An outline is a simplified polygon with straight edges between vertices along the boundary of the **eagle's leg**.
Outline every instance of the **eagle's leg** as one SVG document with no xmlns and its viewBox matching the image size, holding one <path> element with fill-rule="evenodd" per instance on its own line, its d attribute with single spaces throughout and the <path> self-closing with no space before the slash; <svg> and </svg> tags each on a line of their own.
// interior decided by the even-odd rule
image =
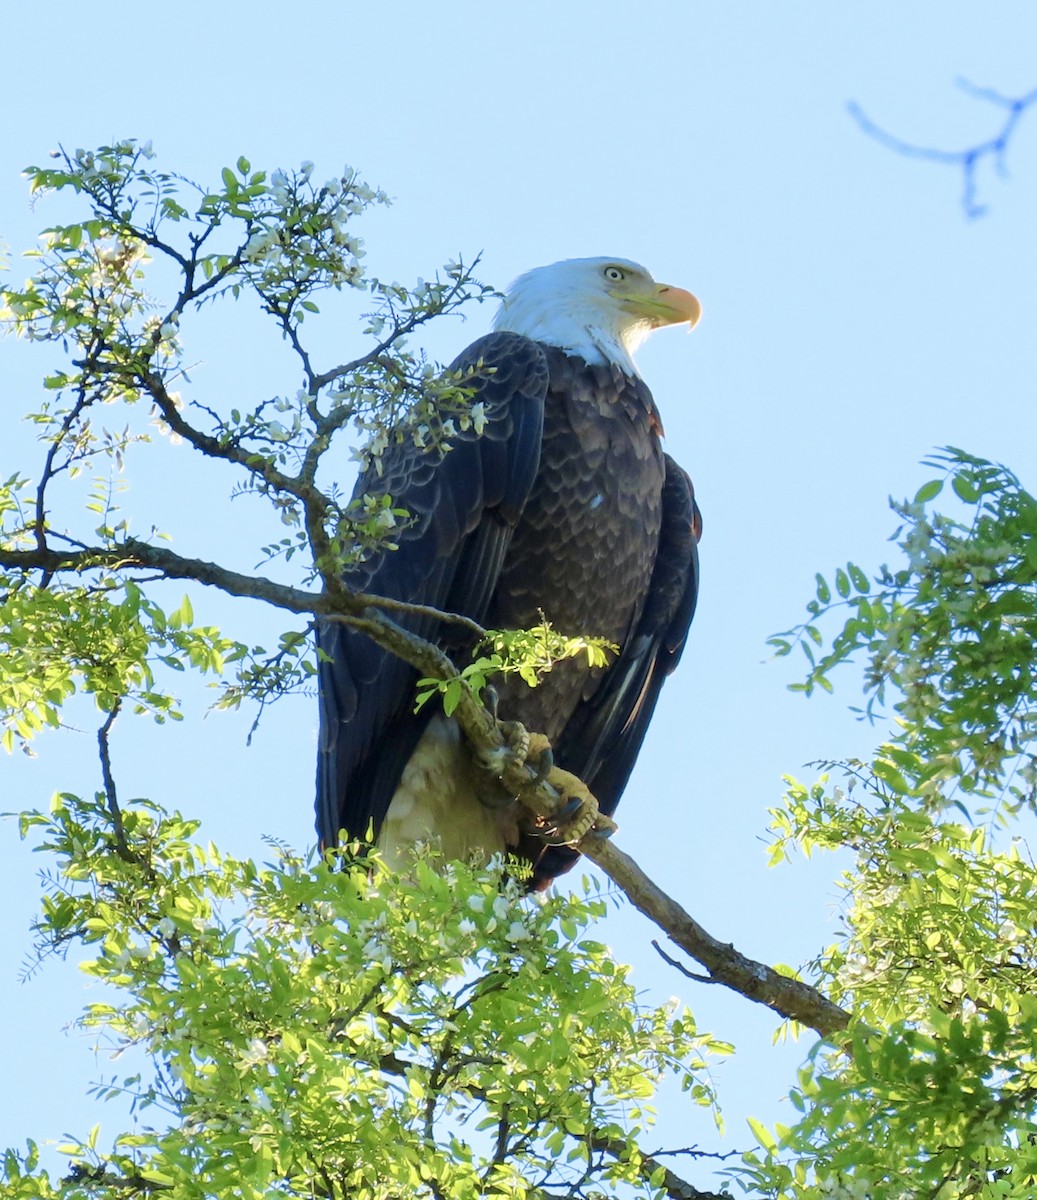
<svg viewBox="0 0 1037 1200">
<path fill-rule="evenodd" d="M 512 721 L 501 721 L 496 719 L 496 691 L 487 687 L 484 698 L 495 719 L 503 741 L 501 745 L 489 751 L 478 750 L 475 755 L 480 765 L 486 772 L 499 780 L 509 763 L 525 764 L 528 760 L 530 736 L 522 724 Z M 516 798 L 514 793 L 501 785 L 488 787 L 479 793 L 480 802 L 486 807 L 496 809 L 506 808 L 514 804 Z"/>
<path fill-rule="evenodd" d="M 533 770 L 531 785 L 535 787 L 547 780 L 554 766 L 553 752 L 549 742 L 541 735 L 530 735 L 520 722 L 497 720 L 496 713 L 497 696 L 493 688 L 487 688 L 484 694 L 484 702 L 496 721 L 503 740 L 503 745 L 489 752 L 477 752 L 478 761 L 484 769 L 498 777 L 502 775 L 509 761 Z M 491 801 L 490 806 L 497 806 Z"/>
</svg>

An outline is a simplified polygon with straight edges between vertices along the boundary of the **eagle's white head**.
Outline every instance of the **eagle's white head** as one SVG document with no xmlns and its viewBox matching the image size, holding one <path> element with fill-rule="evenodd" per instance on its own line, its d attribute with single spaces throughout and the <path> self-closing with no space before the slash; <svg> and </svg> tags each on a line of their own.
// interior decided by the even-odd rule
<svg viewBox="0 0 1037 1200">
<path fill-rule="evenodd" d="M 519 333 L 595 362 L 613 362 L 630 375 L 638 375 L 632 356 L 649 333 L 662 326 L 687 322 L 693 328 L 702 313 L 698 300 L 688 291 L 656 282 L 643 266 L 620 258 L 587 258 L 566 260 L 532 270 L 517 278 L 507 291 L 494 322 L 494 329 Z"/>
</svg>

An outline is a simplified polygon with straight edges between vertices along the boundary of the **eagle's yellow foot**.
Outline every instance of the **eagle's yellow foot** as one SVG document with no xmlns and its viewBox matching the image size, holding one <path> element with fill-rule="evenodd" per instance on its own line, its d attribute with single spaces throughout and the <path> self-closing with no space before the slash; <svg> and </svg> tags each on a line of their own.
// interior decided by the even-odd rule
<svg viewBox="0 0 1037 1200">
<path fill-rule="evenodd" d="M 593 830 L 607 837 L 617 828 L 609 818 L 601 814 L 595 797 L 578 777 L 554 765 L 549 742 L 542 734 L 529 735 L 528 760 L 539 754 L 541 762 L 538 771 L 546 766 L 543 777 L 560 795 L 555 812 L 548 817 L 538 817 L 531 831 L 549 844 L 566 845 L 578 843 Z"/>
</svg>

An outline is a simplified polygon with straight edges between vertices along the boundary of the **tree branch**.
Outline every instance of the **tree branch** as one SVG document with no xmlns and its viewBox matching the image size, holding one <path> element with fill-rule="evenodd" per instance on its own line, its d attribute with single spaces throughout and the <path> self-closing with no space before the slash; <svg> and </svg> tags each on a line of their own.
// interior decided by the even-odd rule
<svg viewBox="0 0 1037 1200">
<path fill-rule="evenodd" d="M 181 556 L 169 550 L 131 539 L 118 548 L 77 550 L 0 550 L 0 565 L 23 570 L 39 569 L 53 573 L 141 567 L 160 570 L 166 578 L 186 579 L 217 588 L 229 595 L 259 600 L 292 613 L 329 616 L 372 638 L 379 646 L 402 659 L 426 677 L 460 681 L 460 699 L 454 714 L 479 759 L 502 763 L 498 778 L 526 810 L 548 821 L 557 811 L 560 797 L 556 788 L 516 754 L 501 725 L 459 675 L 451 659 L 439 647 L 413 634 L 376 609 L 383 601 L 339 589 L 336 594 L 311 592 L 232 571 L 215 563 Z M 847 1027 L 851 1016 L 809 985 L 782 975 L 712 936 L 643 872 L 634 860 L 603 837 L 616 827 L 608 818 L 599 817 L 594 830 L 575 847 L 598 865 L 624 891 L 634 905 L 707 970 L 711 979 L 771 1009 L 782 1017 L 810 1027 L 824 1037 L 832 1037 Z M 404 611 L 423 608 L 390 601 L 390 607 Z"/>
<path fill-rule="evenodd" d="M 673 1200 L 730 1200 L 729 1195 L 699 1190 L 668 1168 L 655 1155 L 643 1154 L 641 1160 L 641 1173 L 646 1180 L 660 1168 L 665 1172 L 661 1186 L 666 1196 Z M 586 1141 L 590 1148 L 618 1159 L 623 1159 L 629 1155 L 631 1147 L 625 1139 L 606 1135 L 591 1129 L 586 1135 Z M 413 1070 L 415 1064 L 394 1054 L 380 1057 L 378 1067 L 388 1074 L 406 1079 Z M 467 1082 L 464 1087 L 465 1092 L 480 1103 L 489 1103 L 489 1094 L 481 1088 Z"/>
<path fill-rule="evenodd" d="M 823 1037 L 832 1037 L 847 1027 L 852 1016 L 809 985 L 780 974 L 765 964 L 751 959 L 714 937 L 650 879 L 631 857 L 606 839 L 615 826 L 608 818 L 599 817 L 594 829 L 574 846 L 593 861 L 618 885 L 636 907 L 709 972 L 711 980 L 732 989 L 784 1017 L 814 1029 Z M 461 696 L 454 714 L 479 759 L 498 756 L 504 764 L 498 778 L 517 798 L 519 803 L 538 817 L 549 818 L 556 812 L 560 796 L 548 779 L 541 778 L 536 768 L 516 758 L 502 734 L 502 728 L 462 680 Z M 422 643 L 422 663 L 416 663 L 409 655 L 412 644 L 421 641 L 381 618 L 394 632 L 386 641 L 377 635 L 383 631 L 375 625 L 366 630 L 364 621 L 349 621 L 352 626 L 370 633 L 380 645 L 441 679 L 457 674 L 446 655 L 427 643 Z"/>
<path fill-rule="evenodd" d="M 65 1181 L 74 1186 L 86 1186 L 95 1185 L 106 1190 L 110 1189 L 117 1192 L 137 1192 L 145 1195 L 173 1190 L 175 1184 L 158 1182 L 139 1175 L 128 1175 L 113 1171 L 103 1165 L 91 1168 L 83 1164 L 74 1164 Z"/>
<path fill-rule="evenodd" d="M 431 308 L 414 312 L 405 320 L 401 322 L 394 317 L 392 331 L 371 350 L 347 363 L 311 376 L 311 390 L 315 393 L 337 379 L 345 377 L 377 361 L 397 343 L 425 323 L 448 311 L 467 296 L 465 287 L 472 279 L 472 274 L 481 259 L 481 254 L 477 254 L 468 268 L 458 261 L 458 275 L 436 305 Z"/>
<path fill-rule="evenodd" d="M 856 102 L 849 102 L 847 109 L 863 132 L 894 152 L 905 156 L 957 167 L 962 171 L 963 187 L 961 201 L 966 217 L 975 219 L 985 214 L 989 206 L 977 202 L 977 167 L 986 159 L 992 160 L 999 175 L 1007 176 L 1006 154 L 1010 140 L 1025 112 L 1037 102 L 1037 88 L 1019 97 L 1008 97 L 990 88 L 981 88 L 960 77 L 956 82 L 958 87 L 974 98 L 986 101 L 1002 109 L 1006 114 L 1000 130 L 991 138 L 960 150 L 953 151 L 914 144 L 889 133 L 871 120 Z"/>
<path fill-rule="evenodd" d="M 107 806 L 112 821 L 117 853 L 125 862 L 138 863 L 139 859 L 130 848 L 126 838 L 122 814 L 119 804 L 111 765 L 109 739 L 111 730 L 120 711 L 122 699 L 118 697 L 97 735 L 103 782 Z"/>
<path fill-rule="evenodd" d="M 165 423 L 200 453 L 210 458 L 223 459 L 242 467 L 251 474 L 260 478 L 272 489 L 292 495 L 307 504 L 318 502 L 322 510 L 326 509 L 327 503 L 323 495 L 303 479 L 283 472 L 262 454 L 242 448 L 237 442 L 218 438 L 203 432 L 186 420 L 167 390 L 161 377 L 152 371 L 139 371 L 139 379 L 156 405 Z"/>
<path fill-rule="evenodd" d="M 598 864 L 624 892 L 636 908 L 666 932 L 673 942 L 707 969 L 711 982 L 719 983 L 768 1008 L 783 1017 L 812 1028 L 823 1037 L 832 1038 L 847 1027 L 852 1015 L 829 1000 L 815 988 L 777 972 L 773 968 L 744 956 L 731 945 L 712 936 L 674 900 L 648 878 L 633 859 L 611 843 L 590 835 L 576 847 Z"/>
<path fill-rule="evenodd" d="M 323 599 L 320 594 L 280 584 L 261 576 L 246 575 L 212 562 L 182 556 L 172 551 L 134 539 L 129 539 L 117 546 L 58 551 L 48 548 L 30 550 L 0 549 L 0 566 L 19 571 L 39 570 L 49 574 L 144 568 L 159 571 L 165 578 L 190 580 L 216 588 L 231 596 L 261 600 L 275 607 L 296 613 L 312 613 L 330 611 L 332 601 Z"/>
</svg>

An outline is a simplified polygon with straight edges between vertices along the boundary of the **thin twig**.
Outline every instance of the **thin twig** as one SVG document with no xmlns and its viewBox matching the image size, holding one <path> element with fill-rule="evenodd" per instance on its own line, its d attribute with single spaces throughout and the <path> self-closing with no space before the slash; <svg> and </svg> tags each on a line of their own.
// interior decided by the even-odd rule
<svg viewBox="0 0 1037 1200">
<path fill-rule="evenodd" d="M 469 267 L 461 269 L 442 301 L 433 309 L 416 311 L 404 322 L 393 321 L 393 330 L 370 351 L 349 362 L 323 372 L 314 374 L 312 380 L 312 390 L 316 392 L 335 380 L 346 376 L 374 363 L 399 340 L 406 337 L 421 325 L 442 314 L 463 292 L 464 287 L 471 279 L 471 273 L 479 263 L 481 255 L 477 255 Z"/>
<path fill-rule="evenodd" d="M 489 631 L 475 621 L 463 615 L 446 611 L 429 605 L 419 604 L 363 593 L 355 593 L 355 599 L 357 603 L 366 607 L 420 617 L 425 617 L 443 623 L 456 625 L 466 630 L 478 639 L 483 640 L 487 638 Z M 332 615 L 331 621 L 339 619 Z"/>
<path fill-rule="evenodd" d="M 660 945 L 657 939 L 653 939 L 651 943 L 653 947 L 666 963 L 679 971 L 686 977 L 694 981 L 709 984 L 717 983 L 718 981 L 709 975 L 705 975 L 692 971 L 676 959 L 665 952 Z"/>
<path fill-rule="evenodd" d="M 122 700 L 121 695 L 116 700 L 106 719 L 100 728 L 97 736 L 103 782 L 107 806 L 111 817 L 115 840 L 116 850 L 120 858 L 129 863 L 137 863 L 140 859 L 130 848 L 126 836 L 121 809 L 119 805 L 111 763 L 109 739 L 112 727 L 121 710 Z"/>
<path fill-rule="evenodd" d="M 890 133 L 871 120 L 857 103 L 851 101 L 847 106 L 849 113 L 865 133 L 892 151 L 905 156 L 957 167 L 962 171 L 963 186 L 961 202 L 967 218 L 975 219 L 985 214 L 989 206 L 978 202 L 977 168 L 985 159 L 991 159 L 999 175 L 1007 176 L 1006 154 L 1010 141 L 1023 115 L 1037 100 L 1037 88 L 1019 97 L 1007 97 L 994 89 L 978 87 L 965 79 L 957 79 L 957 86 L 974 98 L 992 103 L 1006 112 L 1001 128 L 993 137 L 960 150 L 947 150 L 915 144 Z"/>
</svg>

